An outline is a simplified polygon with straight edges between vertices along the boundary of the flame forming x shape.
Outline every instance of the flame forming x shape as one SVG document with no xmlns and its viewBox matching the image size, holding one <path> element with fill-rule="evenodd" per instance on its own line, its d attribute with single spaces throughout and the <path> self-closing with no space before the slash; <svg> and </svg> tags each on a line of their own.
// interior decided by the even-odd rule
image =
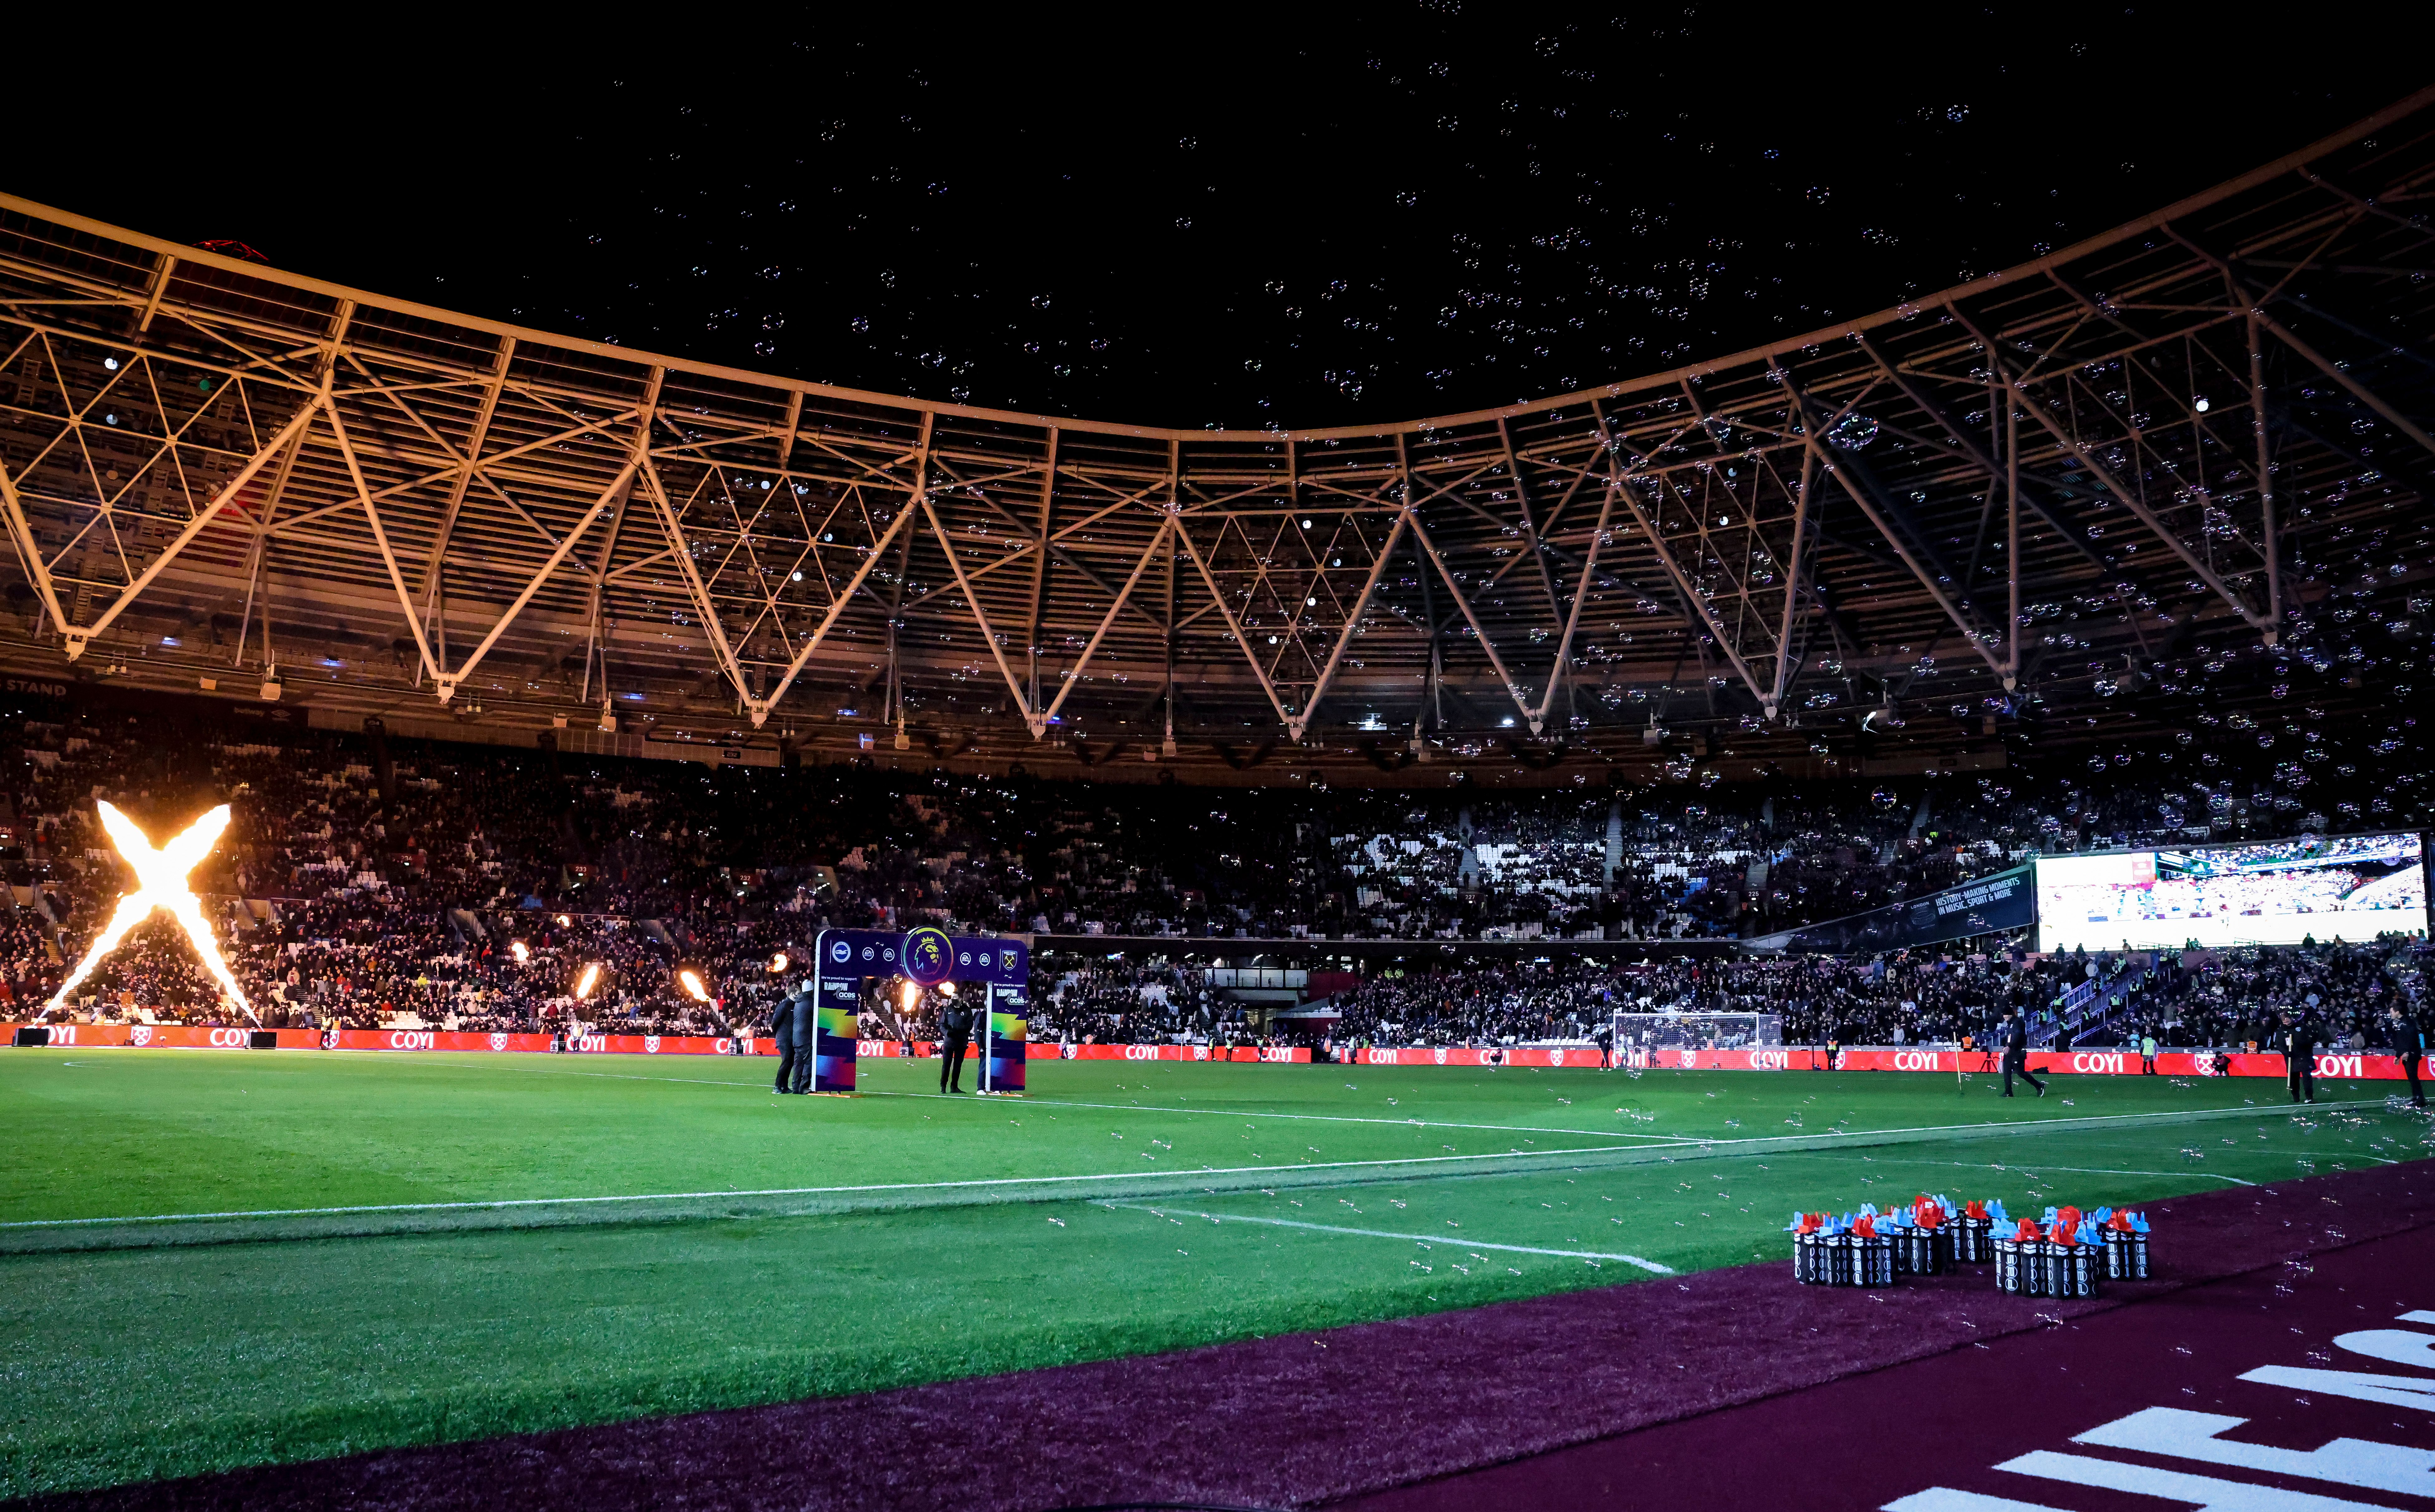
<svg viewBox="0 0 2435 1512">
<path fill-rule="evenodd" d="M 186 883 L 189 873 L 208 855 L 230 823 L 231 809 L 224 804 L 203 815 L 181 833 L 157 849 L 132 821 L 107 801 L 97 804 L 99 818 L 124 859 L 137 871 L 138 888 L 119 900 L 111 920 L 45 1007 L 60 1007 L 134 926 L 157 909 L 166 909 L 183 926 L 208 969 L 222 988 L 258 1024 L 259 1020 L 220 953 L 199 899 Z"/>
</svg>

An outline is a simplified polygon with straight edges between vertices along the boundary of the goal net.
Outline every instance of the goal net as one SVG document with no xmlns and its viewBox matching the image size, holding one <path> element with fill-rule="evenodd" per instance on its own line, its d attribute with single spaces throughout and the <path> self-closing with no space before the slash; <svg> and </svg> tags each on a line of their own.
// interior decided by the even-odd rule
<svg viewBox="0 0 2435 1512">
<path fill-rule="evenodd" d="M 1615 1046 L 1649 1050 L 1711 1050 L 1776 1047 L 1783 1043 L 1781 1016 L 1770 1014 L 1740 1013 L 1694 1013 L 1673 1014 L 1618 1013 L 1613 1016 Z"/>
</svg>

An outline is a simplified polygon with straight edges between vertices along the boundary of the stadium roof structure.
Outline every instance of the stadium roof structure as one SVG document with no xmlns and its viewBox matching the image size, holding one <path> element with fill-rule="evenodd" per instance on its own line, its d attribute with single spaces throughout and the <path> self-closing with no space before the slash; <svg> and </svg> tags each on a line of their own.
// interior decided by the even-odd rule
<svg viewBox="0 0 2435 1512">
<path fill-rule="evenodd" d="M 544 333 L 341 287 L 0 196 L 0 505 L 23 579 L 0 663 L 32 677 L 108 674 L 164 689 L 279 666 L 317 706 L 588 731 L 604 714 L 717 739 L 843 747 L 911 729 L 934 751 L 1099 761 L 1115 746 L 1239 767 L 1287 741 L 1392 770 L 1422 747 L 1638 753 L 1647 730 L 1711 725 L 1791 752 L 1903 698 L 1975 735 L 2027 696 L 2093 700 L 2199 641 L 2287 648 L 2309 635 L 2306 605 L 2364 570 L 2371 532 L 2425 509 L 2435 444 L 2427 320 L 2435 89 L 2237 179 L 2049 256 L 1771 346 L 1523 405 L 1390 426 L 1277 432 L 1188 431 L 1028 415 L 840 389 Z"/>
</svg>

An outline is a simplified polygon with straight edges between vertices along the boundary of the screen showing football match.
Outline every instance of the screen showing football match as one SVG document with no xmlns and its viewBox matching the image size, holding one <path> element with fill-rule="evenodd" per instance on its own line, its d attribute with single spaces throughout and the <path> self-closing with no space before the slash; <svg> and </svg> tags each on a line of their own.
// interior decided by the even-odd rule
<svg viewBox="0 0 2435 1512">
<path fill-rule="evenodd" d="M 2305 938 L 2362 941 L 2389 932 L 2425 931 L 2428 921 L 2421 836 L 2413 833 L 2310 838 L 2250 844 L 2040 858 L 2036 862 L 2039 949 L 2055 950 L 2252 944 L 2297 944 Z"/>
</svg>

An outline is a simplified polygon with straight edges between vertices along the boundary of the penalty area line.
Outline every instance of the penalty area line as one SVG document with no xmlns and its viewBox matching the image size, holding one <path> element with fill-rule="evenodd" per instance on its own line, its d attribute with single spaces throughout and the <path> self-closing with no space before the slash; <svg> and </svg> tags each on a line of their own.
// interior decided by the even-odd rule
<svg viewBox="0 0 2435 1512">
<path fill-rule="evenodd" d="M 1197 1209 L 1171 1209 L 1221 1225 L 1228 1223 L 1248 1224 L 1349 1236 L 1403 1241 L 1432 1246 L 1440 1244 L 1474 1249 L 1629 1263 L 1657 1275 L 1677 1275 L 1671 1267 L 1636 1256 L 1619 1253 L 1587 1252 L 1492 1243 L 1471 1239 L 1450 1240 L 1441 1236 L 1425 1236 L 1321 1225 L 1302 1221 L 1233 1214 L 1214 1214 Z M 1171 1216 L 1168 1209 L 1132 1203 L 1106 1202 L 1099 1206 L 1146 1212 L 1166 1218 Z"/>
</svg>

